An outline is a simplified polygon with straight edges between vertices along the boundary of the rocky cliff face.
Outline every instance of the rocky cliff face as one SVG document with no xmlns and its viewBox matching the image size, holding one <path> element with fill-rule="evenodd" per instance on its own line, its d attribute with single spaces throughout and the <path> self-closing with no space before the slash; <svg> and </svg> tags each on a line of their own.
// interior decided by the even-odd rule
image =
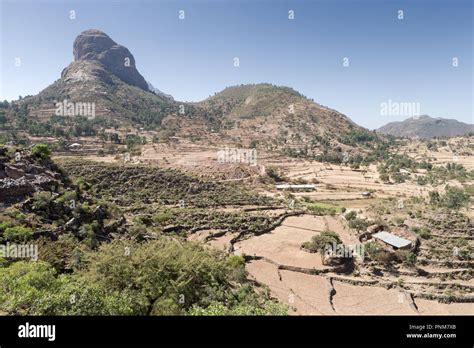
<svg viewBox="0 0 474 348">
<path fill-rule="evenodd" d="M 136 68 L 134 58 L 130 51 L 125 47 L 116 43 L 106 34 L 98 30 L 93 29 L 82 32 L 76 39 L 73 46 L 74 62 L 64 69 L 61 75 L 62 79 L 76 79 L 80 78 L 87 79 L 87 72 L 104 82 L 111 83 L 107 73 L 113 74 L 119 78 L 124 82 L 142 89 L 148 92 L 148 86 L 146 81 Z"/>
<path fill-rule="evenodd" d="M 29 116 L 42 121 L 49 120 L 52 116 L 57 115 L 58 102 L 94 104 L 95 114 L 90 118 L 99 117 L 105 117 L 120 124 L 139 124 L 143 127 L 149 126 L 150 120 L 157 124 L 168 114 L 177 113 L 177 107 L 171 97 L 151 91 L 145 79 L 137 70 L 134 57 L 126 47 L 118 44 L 106 34 L 98 30 L 92 29 L 80 33 L 75 40 L 73 46 L 74 61 L 62 71 L 61 78 L 41 91 L 38 95 L 25 98 L 20 103 L 27 104 Z"/>
</svg>

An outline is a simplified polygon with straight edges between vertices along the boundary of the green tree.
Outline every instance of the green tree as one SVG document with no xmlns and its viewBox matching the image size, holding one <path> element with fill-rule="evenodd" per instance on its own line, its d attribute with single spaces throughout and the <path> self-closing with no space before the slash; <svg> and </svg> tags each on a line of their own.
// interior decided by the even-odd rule
<svg viewBox="0 0 474 348">
<path fill-rule="evenodd" d="M 31 150 L 33 155 L 44 160 L 49 159 L 50 159 L 51 153 L 51 151 L 47 144 L 37 144 L 33 146 L 32 150 Z"/>
</svg>

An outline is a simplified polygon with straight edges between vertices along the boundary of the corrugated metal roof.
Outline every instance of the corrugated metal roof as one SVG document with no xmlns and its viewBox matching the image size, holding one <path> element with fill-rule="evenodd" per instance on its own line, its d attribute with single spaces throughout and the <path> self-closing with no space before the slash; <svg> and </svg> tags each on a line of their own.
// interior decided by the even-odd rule
<svg viewBox="0 0 474 348">
<path fill-rule="evenodd" d="M 279 184 L 274 186 L 276 187 L 274 188 L 281 189 L 286 189 L 290 188 L 299 189 L 314 189 L 315 187 L 315 185 L 307 184 Z"/>
<path fill-rule="evenodd" d="M 382 231 L 375 234 L 373 234 L 373 237 L 381 240 L 386 243 L 398 248 L 401 248 L 410 245 L 411 243 L 409 240 L 402 238 L 390 233 L 385 231 Z"/>
</svg>

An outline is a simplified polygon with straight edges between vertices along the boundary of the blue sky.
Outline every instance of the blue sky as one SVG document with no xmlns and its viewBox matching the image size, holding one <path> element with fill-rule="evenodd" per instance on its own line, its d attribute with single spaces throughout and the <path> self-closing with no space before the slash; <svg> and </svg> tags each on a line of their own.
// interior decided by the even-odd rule
<svg viewBox="0 0 474 348">
<path fill-rule="evenodd" d="M 35 94 L 60 77 L 61 70 L 73 60 L 72 45 L 75 38 L 81 31 L 92 28 L 103 30 L 114 40 L 130 49 L 141 74 L 156 87 L 182 101 L 199 101 L 233 84 L 266 82 L 289 86 L 320 103 L 342 112 L 359 124 L 372 129 L 389 122 L 403 119 L 407 116 L 381 115 L 381 102 L 419 103 L 421 112 L 436 117 L 454 118 L 473 124 L 473 6 L 471 0 L 410 0 L 404 1 L 372 0 L 268 0 L 118 1 L 0 0 L 1 52 L 0 99 L 12 100 L 24 95 Z M 240 68 L 233 67 L 234 56 L 240 59 Z M 458 57 L 459 67 L 452 67 L 452 57 Z M 289 9 L 295 12 L 294 20 L 287 19 Z M 179 20 L 179 10 L 185 10 L 185 20 Z M 404 20 L 398 20 L 398 10 L 404 10 Z M 75 20 L 69 19 L 70 9 L 76 12 Z M 15 66 L 15 57 L 21 58 L 21 67 Z M 343 57 L 349 58 L 349 66 L 343 67 Z"/>
</svg>

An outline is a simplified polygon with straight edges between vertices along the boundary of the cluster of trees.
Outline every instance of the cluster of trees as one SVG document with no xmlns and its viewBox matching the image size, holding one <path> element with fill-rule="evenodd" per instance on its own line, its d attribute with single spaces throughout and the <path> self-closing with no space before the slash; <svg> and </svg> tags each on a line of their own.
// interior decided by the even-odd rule
<svg viewBox="0 0 474 348">
<path fill-rule="evenodd" d="M 467 191 L 462 188 L 455 187 L 447 185 L 445 191 L 445 195 L 441 194 L 437 191 L 430 191 L 429 194 L 430 204 L 437 206 L 444 207 L 452 209 L 458 209 L 468 204 L 470 199 L 470 195 Z"/>
<path fill-rule="evenodd" d="M 0 212 L 0 242 L 23 243 L 33 243 L 38 245 L 39 257 L 38 261 L 0 256 L 0 311 L 12 315 L 280 315 L 287 314 L 287 307 L 270 299 L 266 293 L 257 293 L 247 279 L 244 257 L 230 256 L 216 250 L 212 250 L 199 243 L 189 242 L 178 236 L 164 236 L 158 233 L 153 240 L 134 238 L 132 226 L 121 224 L 113 229 L 117 236 L 113 237 L 109 227 L 119 220 L 122 214 L 119 208 L 112 209 L 110 203 L 94 198 L 95 187 L 80 177 L 73 185 L 66 176 L 53 191 L 38 191 L 24 204 L 10 207 Z M 45 165 L 51 153 L 47 146 L 39 144 L 31 148 L 31 156 L 24 157 L 34 161 L 36 165 Z M 48 233 L 61 225 L 63 229 L 56 240 L 49 239 Z M 173 213 L 155 217 L 155 222 L 165 222 L 173 217 Z M 255 219 L 255 228 L 265 227 L 265 221 Z M 149 226 L 142 224 L 145 233 L 150 233 Z M 33 231 L 43 231 L 44 236 L 38 237 Z M 245 224 L 236 222 L 239 227 Z"/>
<path fill-rule="evenodd" d="M 133 134 L 129 134 L 126 136 L 125 143 L 127 146 L 127 150 L 131 151 L 135 150 L 138 147 L 142 145 L 146 144 L 147 141 L 145 137 L 141 137 L 137 135 Z"/>
<path fill-rule="evenodd" d="M 345 214 L 345 218 L 348 222 L 349 227 L 358 231 L 365 231 L 369 225 L 368 221 L 357 217 L 357 212 L 353 210 Z"/>
<path fill-rule="evenodd" d="M 351 146 L 359 145 L 372 142 L 379 140 L 375 132 L 372 132 L 361 130 L 354 129 L 339 139 L 340 142 L 347 145 L 353 145 Z"/>
<path fill-rule="evenodd" d="M 388 265 L 394 262 L 398 263 L 403 262 L 412 267 L 416 262 L 417 256 L 414 252 L 410 252 L 405 250 L 399 250 L 395 252 L 389 250 L 383 247 L 376 242 L 369 242 L 365 244 L 364 252 L 366 257 L 372 260 Z"/>
<path fill-rule="evenodd" d="M 418 169 L 424 169 L 430 172 L 433 168 L 433 164 L 426 161 L 419 162 L 412 159 L 406 156 L 397 154 L 392 154 L 382 163 L 378 165 L 377 169 L 380 175 L 380 179 L 384 182 L 388 182 L 390 178 L 396 183 L 400 183 L 406 181 L 411 176 L 407 173 L 402 173 L 401 170 L 402 169 L 409 171 L 415 171 Z"/>
<path fill-rule="evenodd" d="M 159 111 L 143 110 L 136 113 L 132 118 L 133 122 L 140 125 L 146 129 L 150 130 L 155 129 L 160 126 L 162 121 L 167 114 L 170 114 L 176 111 L 175 109 L 166 109 Z"/>
<path fill-rule="evenodd" d="M 468 171 L 466 169 L 463 165 L 456 163 L 447 163 L 445 167 L 436 166 L 429 170 L 427 174 L 423 176 L 417 176 L 417 183 L 420 185 L 424 185 L 428 184 L 437 185 L 445 183 L 448 180 L 457 180 L 463 182 L 469 179 L 474 179 L 474 170 Z"/>
<path fill-rule="evenodd" d="M 83 257 L 83 263 L 71 273 L 60 273 L 47 261 L 30 262 L 24 261 L 15 262 L 7 267 L 0 267 L 0 309 L 12 315 L 233 315 L 250 314 L 271 315 L 286 314 L 287 308 L 255 293 L 251 286 L 244 282 L 246 276 L 243 258 L 236 256 L 226 256 L 193 243 L 179 241 L 167 238 L 162 238 L 149 242 L 141 243 L 119 240 L 104 244 L 98 250 L 87 252 Z"/>
<path fill-rule="evenodd" d="M 54 115 L 48 120 L 43 122 L 29 116 L 28 103 L 16 104 L 18 103 L 10 104 L 6 102 L 0 102 L 0 129 L 15 131 L 25 131 L 29 134 L 35 136 L 49 136 L 71 138 L 69 137 L 88 136 L 92 136 L 96 135 L 99 129 L 106 128 L 117 128 L 119 123 L 108 118 L 99 117 L 90 119 L 86 117 L 82 116 L 67 117 Z M 6 113 L 9 109 L 13 122 L 7 122 Z"/>
</svg>

